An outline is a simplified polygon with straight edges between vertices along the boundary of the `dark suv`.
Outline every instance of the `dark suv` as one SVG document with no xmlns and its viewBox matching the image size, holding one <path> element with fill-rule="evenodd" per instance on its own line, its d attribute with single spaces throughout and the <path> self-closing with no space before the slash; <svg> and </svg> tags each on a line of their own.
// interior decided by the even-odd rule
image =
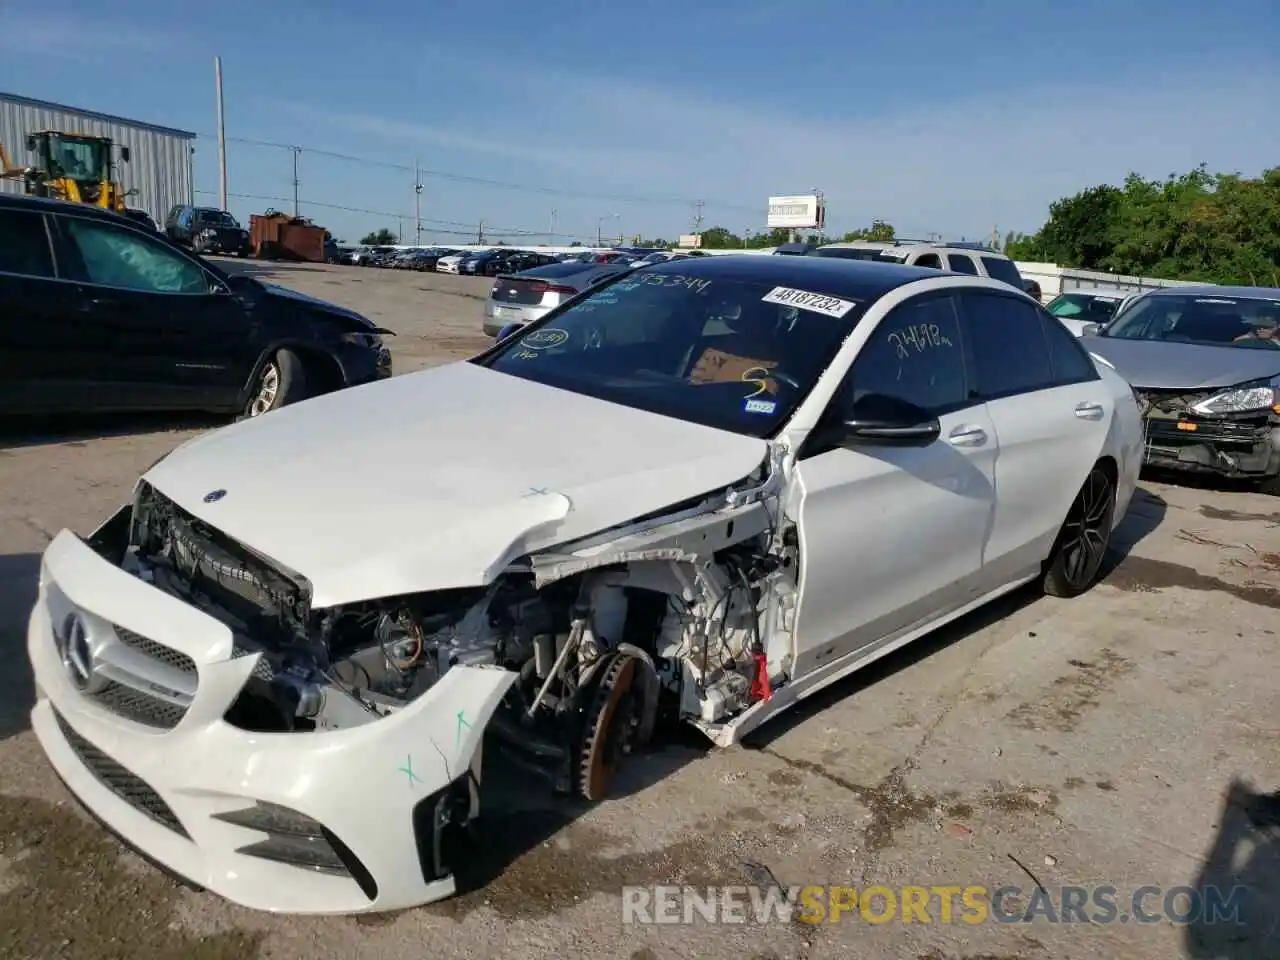
<svg viewBox="0 0 1280 960">
<path fill-rule="evenodd" d="M 0 323 L 0 412 L 15 413 L 157 409 L 207 410 L 255 416 L 308 397 L 391 376 L 391 357 L 382 337 L 390 333 L 348 309 L 243 275 L 233 275 L 117 214 L 85 204 L 0 194 L 0 296 L 5 322 Z"/>
<path fill-rule="evenodd" d="M 214 208 L 179 205 L 172 208 L 165 221 L 165 233 L 170 239 L 203 255 L 218 254 L 246 256 L 253 252 L 249 232 L 243 229 L 230 213 Z"/>
</svg>

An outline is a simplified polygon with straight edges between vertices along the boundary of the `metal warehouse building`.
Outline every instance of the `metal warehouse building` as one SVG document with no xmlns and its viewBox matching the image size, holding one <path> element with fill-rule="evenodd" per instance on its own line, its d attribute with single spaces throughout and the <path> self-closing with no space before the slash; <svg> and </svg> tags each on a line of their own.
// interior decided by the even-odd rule
<svg viewBox="0 0 1280 960">
<path fill-rule="evenodd" d="M 26 146 L 26 136 L 41 129 L 108 137 L 118 146 L 128 147 L 131 155 L 128 163 L 115 163 L 115 176 L 125 190 L 137 189 L 138 193 L 126 199 L 129 207 L 145 210 L 159 225 L 173 205 L 193 202 L 192 156 L 196 134 L 190 132 L 0 92 L 0 139 L 16 165 L 25 165 L 30 159 Z M 16 180 L 0 180 L 0 192 L 22 193 L 22 183 Z"/>
</svg>

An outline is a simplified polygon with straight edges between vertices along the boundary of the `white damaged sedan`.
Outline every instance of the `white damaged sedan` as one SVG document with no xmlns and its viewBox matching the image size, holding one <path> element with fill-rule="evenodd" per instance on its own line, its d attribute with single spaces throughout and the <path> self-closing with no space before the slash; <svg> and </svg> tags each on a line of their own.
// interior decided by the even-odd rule
<svg viewBox="0 0 1280 960">
<path fill-rule="evenodd" d="M 547 777 L 549 789 L 599 800 L 628 752 L 646 743 L 660 714 L 681 718 L 724 746 L 809 694 L 1020 584 L 1039 578 L 1054 596 L 1087 591 L 1134 492 L 1143 447 L 1138 409 L 1129 386 L 1026 295 L 997 281 L 872 262 L 743 255 L 648 266 L 574 299 L 477 358 L 310 400 L 188 441 L 141 477 L 131 502 L 87 539 L 64 529 L 45 551 L 28 648 L 39 691 L 32 725 L 58 776 L 99 820 L 155 863 L 243 905 L 277 912 L 346 913 L 394 910 L 448 896 L 455 890 L 452 836 L 480 813 L 481 745 Z"/>
</svg>

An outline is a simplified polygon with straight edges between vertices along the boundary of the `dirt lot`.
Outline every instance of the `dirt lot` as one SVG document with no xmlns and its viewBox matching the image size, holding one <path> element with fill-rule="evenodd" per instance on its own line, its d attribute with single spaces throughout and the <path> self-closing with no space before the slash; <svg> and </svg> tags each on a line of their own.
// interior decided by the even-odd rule
<svg viewBox="0 0 1280 960">
<path fill-rule="evenodd" d="M 1280 499 L 1144 481 L 1104 584 L 1077 601 L 1055 601 L 1024 593 L 919 643 L 768 726 L 747 747 L 712 753 L 692 739 L 634 760 L 621 796 L 590 809 L 564 809 L 522 791 L 499 791 L 489 838 L 463 880 L 473 888 L 453 901 L 374 920 L 274 918 L 183 889 L 139 862 L 76 810 L 44 762 L 27 723 L 32 691 L 23 648 L 39 553 L 60 527 L 86 533 L 126 497 L 136 475 L 182 439 L 212 423 L 145 420 L 12 432 L 0 438 L 0 941 L 0 958 L 400 958 L 446 957 L 888 957 L 918 960 L 1280 956 L 1275 912 L 1235 925 L 1111 922 L 964 923 L 930 908 L 929 921 L 869 923 L 854 911 L 833 925 L 623 926 L 619 888 L 624 884 L 819 884 L 1020 887 L 1025 905 L 1040 883 L 1054 895 L 1064 886 L 1115 886 L 1122 915 L 1137 887 L 1248 883 L 1261 902 L 1280 903 L 1280 816 L 1248 793 L 1280 789 Z M 487 342 L 477 334 L 489 281 L 347 268 L 281 267 L 264 271 L 267 279 L 351 306 L 400 333 L 392 346 L 399 373 L 469 354 Z"/>
</svg>

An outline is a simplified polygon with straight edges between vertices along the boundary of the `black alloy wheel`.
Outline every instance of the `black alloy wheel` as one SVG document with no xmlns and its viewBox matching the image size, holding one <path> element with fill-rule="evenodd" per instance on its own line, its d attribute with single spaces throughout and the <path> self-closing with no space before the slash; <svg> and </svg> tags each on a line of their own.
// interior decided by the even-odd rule
<svg viewBox="0 0 1280 960">
<path fill-rule="evenodd" d="M 1046 570 L 1044 588 L 1049 595 L 1067 598 L 1083 594 L 1097 580 L 1111 543 L 1116 494 L 1115 485 L 1108 471 L 1100 465 L 1094 465 L 1071 506 Z"/>
</svg>

